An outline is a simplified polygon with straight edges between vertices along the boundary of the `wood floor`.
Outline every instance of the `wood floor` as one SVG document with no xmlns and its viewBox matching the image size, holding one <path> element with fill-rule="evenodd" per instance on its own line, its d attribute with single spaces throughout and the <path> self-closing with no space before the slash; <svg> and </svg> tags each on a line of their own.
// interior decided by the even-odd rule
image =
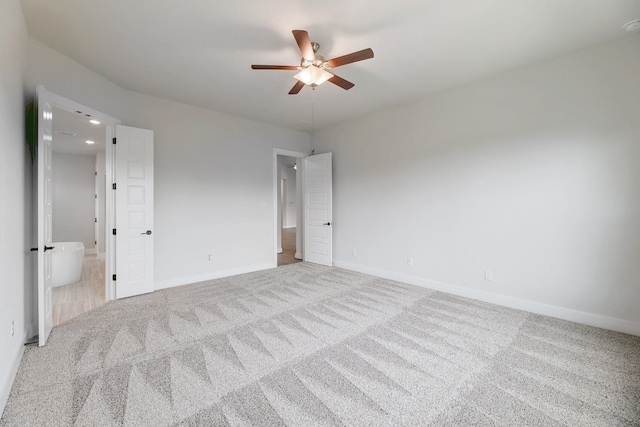
<svg viewBox="0 0 640 427">
<path fill-rule="evenodd" d="M 295 227 L 291 228 L 282 228 L 282 248 L 283 252 L 280 254 L 278 254 L 278 266 L 281 266 L 301 262 L 301 260 L 295 258 L 296 240 L 296 228 Z"/>
<path fill-rule="evenodd" d="M 104 260 L 99 259 L 94 255 L 89 255 L 84 257 L 82 273 L 80 281 L 66 286 L 56 287 L 52 289 L 53 308 L 53 327 L 67 321 L 83 313 L 101 306 L 105 303 L 105 294 L 104 283 L 105 265 Z"/>
</svg>

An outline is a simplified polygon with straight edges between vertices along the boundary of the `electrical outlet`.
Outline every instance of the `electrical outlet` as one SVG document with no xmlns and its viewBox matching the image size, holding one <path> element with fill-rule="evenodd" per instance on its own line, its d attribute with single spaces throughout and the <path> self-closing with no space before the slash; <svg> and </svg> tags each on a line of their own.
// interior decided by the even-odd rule
<svg viewBox="0 0 640 427">
<path fill-rule="evenodd" d="M 413 259 L 411 258 L 407 258 L 406 262 L 407 264 L 407 266 L 413 266 Z"/>
<path fill-rule="evenodd" d="M 12 320 L 11 323 L 11 338 L 14 338 L 15 333 L 15 329 L 14 320 Z"/>
<path fill-rule="evenodd" d="M 355 256 L 353 257 L 357 256 L 357 252 L 356 249 L 352 249 L 352 256 Z"/>
<path fill-rule="evenodd" d="M 488 281 L 492 281 L 494 280 L 493 271 L 489 270 L 485 270 L 485 280 Z"/>
</svg>

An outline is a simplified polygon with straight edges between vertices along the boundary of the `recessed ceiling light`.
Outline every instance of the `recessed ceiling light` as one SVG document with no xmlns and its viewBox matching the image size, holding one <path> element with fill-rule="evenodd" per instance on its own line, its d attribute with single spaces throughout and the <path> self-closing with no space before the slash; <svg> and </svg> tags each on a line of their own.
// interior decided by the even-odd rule
<svg viewBox="0 0 640 427">
<path fill-rule="evenodd" d="M 73 137 L 77 135 L 77 133 L 76 132 L 60 130 L 55 130 L 54 133 L 58 135 L 70 137 Z"/>
<path fill-rule="evenodd" d="M 97 120 L 93 119 L 89 120 L 90 123 L 96 125 L 101 124 L 101 122 Z"/>
<path fill-rule="evenodd" d="M 625 24 L 623 27 L 626 31 L 634 31 L 640 29 L 640 19 L 635 19 L 637 20 L 633 20 Z"/>
<path fill-rule="evenodd" d="M 85 142 L 88 144 L 95 144 L 95 141 L 91 140 L 86 140 Z"/>
</svg>

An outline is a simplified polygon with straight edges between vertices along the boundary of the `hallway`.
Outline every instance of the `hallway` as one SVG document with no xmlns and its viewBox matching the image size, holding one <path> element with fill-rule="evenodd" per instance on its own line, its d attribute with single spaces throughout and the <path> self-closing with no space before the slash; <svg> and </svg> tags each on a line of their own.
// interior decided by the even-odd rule
<svg viewBox="0 0 640 427">
<path fill-rule="evenodd" d="M 278 266 L 293 264 L 302 261 L 295 258 L 296 242 L 296 227 L 290 228 L 282 228 L 282 253 L 278 254 Z"/>
</svg>

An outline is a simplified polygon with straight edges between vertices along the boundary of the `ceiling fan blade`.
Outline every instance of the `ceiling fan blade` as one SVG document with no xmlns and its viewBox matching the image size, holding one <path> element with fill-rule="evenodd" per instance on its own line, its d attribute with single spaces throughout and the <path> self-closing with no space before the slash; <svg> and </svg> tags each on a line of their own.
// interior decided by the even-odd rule
<svg viewBox="0 0 640 427">
<path fill-rule="evenodd" d="M 289 92 L 290 95 L 297 94 L 301 91 L 300 90 L 306 85 L 303 83 L 304 82 L 298 81 Z"/>
<path fill-rule="evenodd" d="M 257 70 L 297 70 L 298 68 L 297 66 L 275 65 L 251 65 L 251 68 Z"/>
<path fill-rule="evenodd" d="M 351 53 L 343 56 L 328 60 L 326 63 L 328 67 L 333 68 L 352 63 L 372 58 L 375 56 L 371 48 L 368 48 L 363 50 Z"/>
<path fill-rule="evenodd" d="M 329 78 L 328 81 L 346 90 L 348 90 L 355 86 L 354 85 L 354 84 L 334 74 L 333 77 Z"/>
<path fill-rule="evenodd" d="M 298 45 L 303 58 L 309 61 L 314 61 L 315 56 L 311 42 L 307 31 L 301 30 L 293 30 L 292 32 L 294 36 Z"/>
</svg>

